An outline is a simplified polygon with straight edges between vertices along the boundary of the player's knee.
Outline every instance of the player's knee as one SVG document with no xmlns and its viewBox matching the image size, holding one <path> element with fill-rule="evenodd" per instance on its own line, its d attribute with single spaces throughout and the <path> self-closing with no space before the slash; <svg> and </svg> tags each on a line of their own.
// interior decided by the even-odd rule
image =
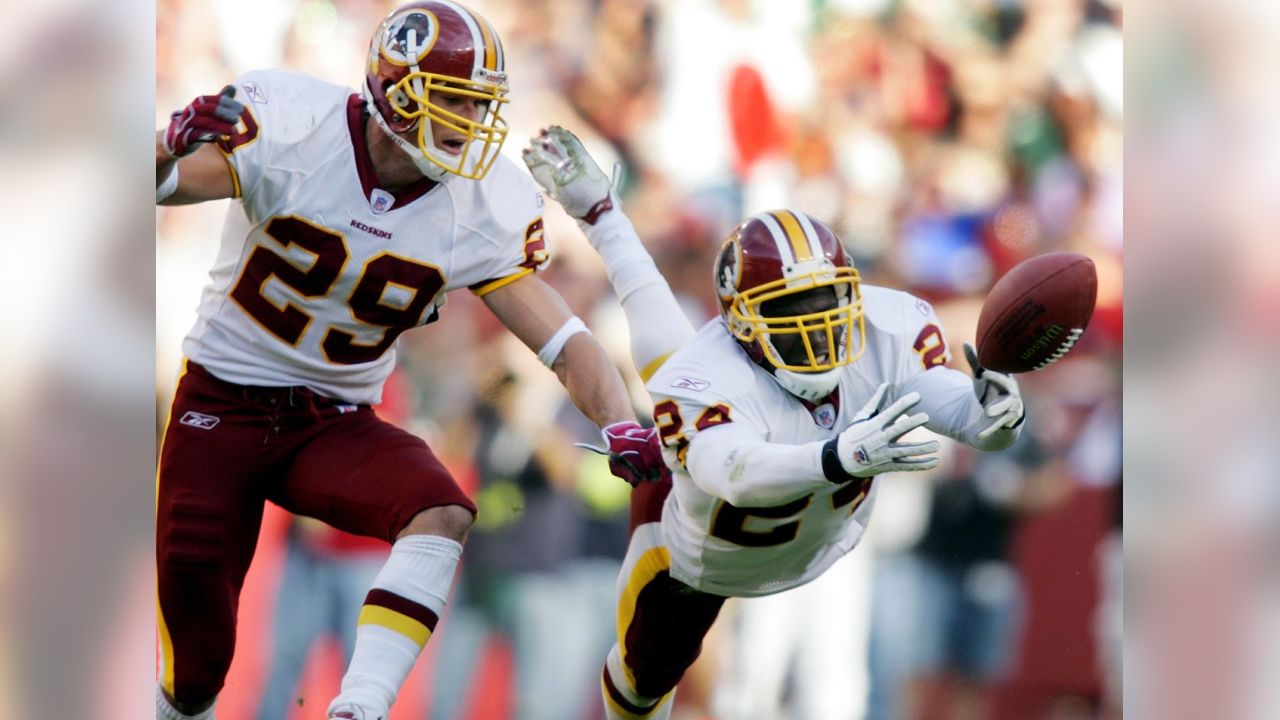
<svg viewBox="0 0 1280 720">
<path fill-rule="evenodd" d="M 158 567 L 162 573 L 185 576 L 219 576 L 228 572 L 230 565 L 227 553 L 227 543 L 223 533 L 202 523 L 180 523 L 174 522 L 167 527 L 159 539 Z"/>
<path fill-rule="evenodd" d="M 434 535 L 448 538 L 460 542 L 464 541 L 468 531 L 474 523 L 474 516 L 468 509 L 458 505 L 446 505 L 426 509 L 417 514 L 403 530 L 397 535 L 397 539 L 416 534 Z"/>
</svg>

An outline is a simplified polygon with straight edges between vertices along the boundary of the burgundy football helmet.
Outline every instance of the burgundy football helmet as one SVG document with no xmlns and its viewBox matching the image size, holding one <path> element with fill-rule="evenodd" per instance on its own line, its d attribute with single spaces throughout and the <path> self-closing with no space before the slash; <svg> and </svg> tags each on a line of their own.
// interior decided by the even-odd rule
<svg viewBox="0 0 1280 720">
<path fill-rule="evenodd" d="M 497 157 L 508 131 L 499 109 L 507 101 L 508 85 L 502 44 L 492 26 L 478 14 L 450 0 L 425 0 L 401 6 L 385 18 L 373 35 L 369 51 L 364 92 L 371 114 L 393 140 L 412 157 L 424 175 L 438 180 L 450 173 L 473 179 L 483 179 Z M 470 118 L 444 107 L 437 100 L 448 97 L 483 101 L 488 104 L 478 118 Z M 434 145 L 431 123 L 445 126 L 463 143 L 451 153 Z M 417 131 L 416 147 L 396 133 Z"/>
<path fill-rule="evenodd" d="M 715 265 L 715 279 L 721 315 L 730 331 L 752 360 L 770 372 L 784 389 L 810 402 L 829 395 L 838 384 L 840 369 L 860 357 L 865 348 L 865 327 L 859 274 L 847 258 L 840 240 L 825 224 L 803 213 L 778 209 L 749 218 L 734 229 L 723 244 Z"/>
</svg>

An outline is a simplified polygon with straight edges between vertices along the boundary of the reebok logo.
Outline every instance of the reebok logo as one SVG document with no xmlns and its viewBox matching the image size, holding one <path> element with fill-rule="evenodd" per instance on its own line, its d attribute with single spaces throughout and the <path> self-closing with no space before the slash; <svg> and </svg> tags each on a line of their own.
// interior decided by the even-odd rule
<svg viewBox="0 0 1280 720">
<path fill-rule="evenodd" d="M 206 430 L 214 428 L 220 421 L 218 417 L 193 411 L 188 411 L 180 418 L 180 424 Z"/>
<path fill-rule="evenodd" d="M 374 236 L 386 239 L 392 239 L 393 233 L 370 226 L 353 219 L 350 222 L 350 226 Z"/>
<path fill-rule="evenodd" d="M 672 387 L 690 390 L 697 392 L 704 390 L 712 384 L 708 381 L 682 376 L 671 383 Z"/>
</svg>

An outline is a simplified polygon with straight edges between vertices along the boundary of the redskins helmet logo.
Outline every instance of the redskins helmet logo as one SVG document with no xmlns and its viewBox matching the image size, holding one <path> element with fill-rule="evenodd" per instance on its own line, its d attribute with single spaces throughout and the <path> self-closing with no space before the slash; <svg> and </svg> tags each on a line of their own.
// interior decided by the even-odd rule
<svg viewBox="0 0 1280 720">
<path fill-rule="evenodd" d="M 718 296 L 727 303 L 738 291 L 738 287 L 741 277 L 740 236 L 736 233 L 727 239 L 722 248 L 716 265 L 717 269 L 716 283 Z"/>
<path fill-rule="evenodd" d="M 437 20 L 430 12 L 415 11 L 391 20 L 383 37 L 382 55 L 389 61 L 398 65 L 408 66 L 418 63 L 429 53 L 437 38 L 439 26 Z"/>
</svg>

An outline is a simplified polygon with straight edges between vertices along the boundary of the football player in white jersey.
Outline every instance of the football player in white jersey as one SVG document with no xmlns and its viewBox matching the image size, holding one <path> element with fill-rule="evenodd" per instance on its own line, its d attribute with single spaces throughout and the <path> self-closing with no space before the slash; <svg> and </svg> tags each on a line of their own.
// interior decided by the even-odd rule
<svg viewBox="0 0 1280 720">
<path fill-rule="evenodd" d="M 779 210 L 750 217 L 731 232 L 718 254 L 713 276 L 721 314 L 696 332 L 687 322 L 611 191 L 606 177 L 572 134 L 554 126 L 533 139 L 523 155 L 536 180 L 574 216 L 602 258 L 631 327 L 633 356 L 655 404 L 654 415 L 670 480 L 638 485 L 632 495 L 632 537 L 618 584 L 617 641 L 607 659 L 601 682 L 608 718 L 667 718 L 675 685 L 694 659 L 725 598 L 768 595 L 811 581 L 857 544 L 870 519 L 881 473 L 928 470 L 936 465 L 937 440 L 903 441 L 902 436 L 920 426 L 987 451 L 1007 448 L 1018 436 L 1025 413 L 1015 379 L 982 368 L 968 345 L 965 350 L 976 378 L 945 367 L 949 353 L 940 324 L 929 303 L 899 291 L 864 285 L 832 230 L 801 212 Z"/>
<path fill-rule="evenodd" d="M 507 132 L 501 113 L 508 92 L 502 44 L 487 20 L 451 0 L 424 0 L 393 11 L 372 35 L 363 93 L 283 70 L 250 72 L 215 95 L 197 98 L 156 135 L 157 203 L 176 204 L 235 197 L 226 217 L 221 247 L 184 349 L 186 360 L 165 432 L 158 471 L 157 548 L 161 667 L 156 716 L 167 719 L 210 718 L 233 655 L 238 595 L 253 555 L 265 500 L 356 534 L 384 538 L 393 548 L 362 609 L 353 658 L 327 716 L 349 720 L 382 720 L 442 612 L 475 507 L 422 440 L 378 419 L 372 410 L 394 362 L 397 336 L 435 319 L 449 290 L 468 288 L 559 377 L 575 404 L 602 428 L 615 471 L 634 482 L 659 472 L 660 454 L 635 420 L 621 379 L 604 352 L 555 291 L 535 274 L 546 262 L 539 190 L 523 169 L 498 154 Z"/>
</svg>

